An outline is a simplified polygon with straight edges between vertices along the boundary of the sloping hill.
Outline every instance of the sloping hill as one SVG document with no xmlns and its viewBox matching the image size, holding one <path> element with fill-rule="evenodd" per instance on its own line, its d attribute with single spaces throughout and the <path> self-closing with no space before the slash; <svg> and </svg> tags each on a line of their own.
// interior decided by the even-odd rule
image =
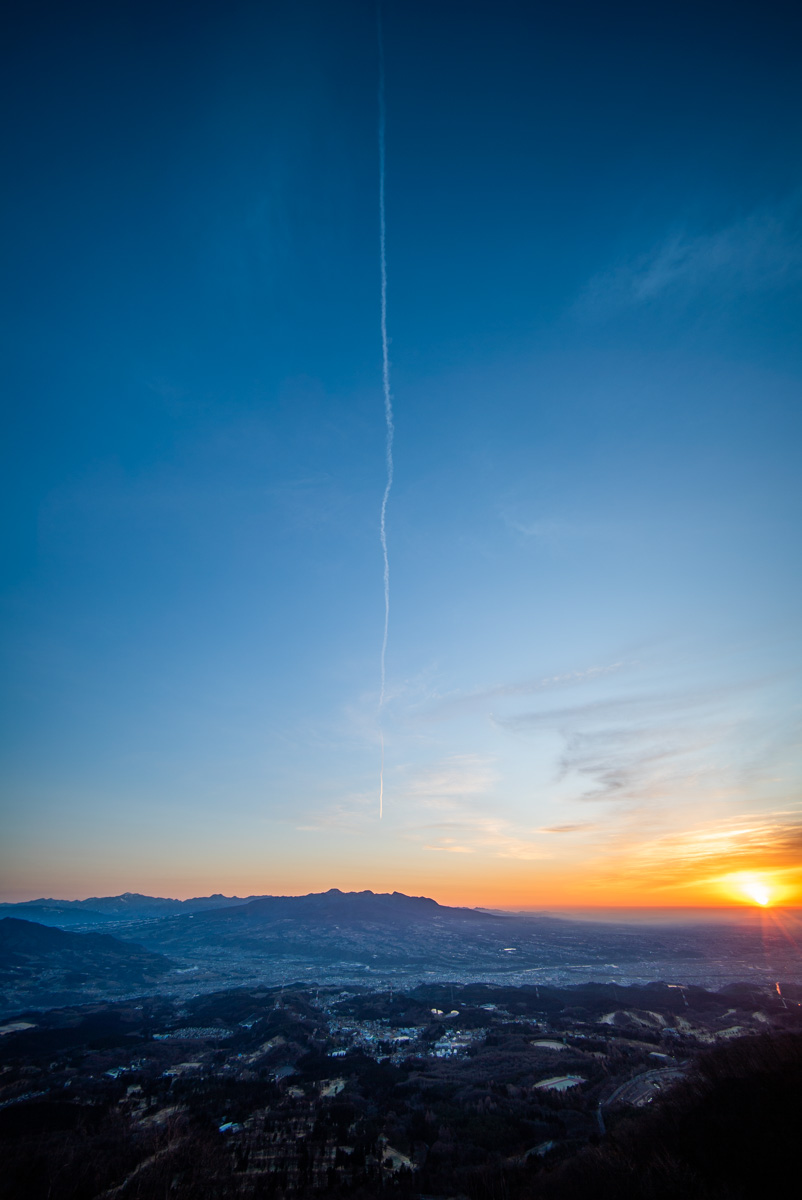
<svg viewBox="0 0 802 1200">
<path fill-rule="evenodd" d="M 104 994 L 110 990 L 139 987 L 155 983 L 174 966 L 165 956 L 106 934 L 70 932 L 15 918 L 0 918 L 0 987 L 5 1004 L 47 1004 L 65 1002 L 76 996 L 84 998 L 89 991 Z"/>
<path fill-rule="evenodd" d="M 628 1115 L 614 1127 L 600 1145 L 588 1147 L 559 1166 L 524 1179 L 509 1182 L 503 1193 L 519 1200 L 676 1200 L 747 1200 L 759 1194 L 783 1195 L 798 1172 L 799 1127 L 802 1120 L 802 1034 L 787 1033 L 742 1038 L 702 1055 L 688 1079 L 647 1110 Z"/>
<path fill-rule="evenodd" d="M 113 915 L 81 907 L 73 907 L 70 902 L 43 901 L 0 905 L 0 918 L 15 918 L 47 926 L 62 928 L 69 928 L 77 926 L 103 925 L 115 920 Z"/>
</svg>

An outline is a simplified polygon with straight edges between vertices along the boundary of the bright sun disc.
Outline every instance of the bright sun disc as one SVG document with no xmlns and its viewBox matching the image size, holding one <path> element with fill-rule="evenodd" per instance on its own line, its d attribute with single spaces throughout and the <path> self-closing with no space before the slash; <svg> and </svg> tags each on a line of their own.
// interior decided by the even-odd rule
<svg viewBox="0 0 802 1200">
<path fill-rule="evenodd" d="M 766 885 L 760 882 L 756 881 L 745 884 L 743 889 L 745 894 L 756 903 L 761 906 L 768 906 L 770 903 L 770 892 Z"/>
<path fill-rule="evenodd" d="M 768 908 L 783 904 L 791 890 L 783 880 L 781 872 L 769 871 L 752 872 L 745 871 L 733 873 L 720 877 L 720 887 L 730 903 L 755 905 L 761 908 Z"/>
</svg>

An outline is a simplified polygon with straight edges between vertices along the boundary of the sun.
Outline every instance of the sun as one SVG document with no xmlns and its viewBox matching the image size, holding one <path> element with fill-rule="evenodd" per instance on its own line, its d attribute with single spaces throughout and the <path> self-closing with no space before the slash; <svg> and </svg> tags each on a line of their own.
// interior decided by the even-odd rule
<svg viewBox="0 0 802 1200">
<path fill-rule="evenodd" d="M 743 892 L 759 906 L 766 907 L 770 905 L 771 901 L 771 895 L 768 887 L 763 883 L 759 881 L 756 881 L 743 884 Z"/>
<path fill-rule="evenodd" d="M 779 870 L 768 867 L 763 869 L 738 871 L 719 876 L 710 882 L 715 884 L 716 890 L 728 905 L 753 906 L 762 909 L 782 909 L 789 904 L 799 904 L 801 898 L 798 868 L 794 868 L 793 875 L 789 869 Z"/>
<path fill-rule="evenodd" d="M 765 874 L 759 874 L 751 872 L 740 872 L 734 875 L 729 876 L 727 880 L 728 890 L 733 899 L 737 899 L 742 903 L 746 900 L 757 906 L 764 908 L 771 906 L 775 899 L 777 890 L 767 878 Z"/>
</svg>

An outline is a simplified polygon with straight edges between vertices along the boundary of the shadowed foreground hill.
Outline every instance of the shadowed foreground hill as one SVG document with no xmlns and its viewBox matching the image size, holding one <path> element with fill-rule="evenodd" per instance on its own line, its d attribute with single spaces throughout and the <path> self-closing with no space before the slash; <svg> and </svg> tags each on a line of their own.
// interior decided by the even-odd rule
<svg viewBox="0 0 802 1200">
<path fill-rule="evenodd" d="M 802 1034 L 742 1038 L 701 1055 L 695 1073 L 654 1109 L 622 1120 L 598 1146 L 586 1148 L 572 1159 L 518 1187 L 509 1179 L 509 1195 L 524 1200 L 707 1200 L 751 1200 L 760 1194 L 783 1194 L 799 1172 L 799 1131 L 802 1126 Z"/>
<path fill-rule="evenodd" d="M 511 1026 L 508 1015 L 473 1008 L 488 1036 L 473 1040 L 474 1054 L 446 1061 L 419 1052 L 393 1062 L 355 1048 L 332 1063 L 324 1030 L 331 1017 L 353 1023 L 370 996 L 328 994 L 321 1009 L 315 989 L 273 989 L 243 989 L 174 1002 L 69 1008 L 10 1034 L 0 1045 L 4 1085 L 0 1102 L 0 1157 L 3 1163 L 3 1195 L 10 1200 L 304 1200 L 422 1200 L 751 1200 L 764 1194 L 792 1196 L 802 1105 L 802 1035 L 775 1027 L 773 1033 L 749 1036 L 702 1053 L 687 1078 L 646 1110 L 605 1105 L 609 1133 L 599 1142 L 596 1112 L 609 1070 L 626 1078 L 649 1062 L 647 1045 L 613 1046 L 600 1059 L 588 1051 L 588 1037 L 568 1038 L 552 1057 L 573 1061 L 585 1079 L 584 1095 L 544 1091 L 532 1080 L 555 1071 L 532 1046 L 530 1022 Z M 402 1008 L 405 1021 L 425 1022 L 424 1038 L 443 1029 L 427 989 L 419 996 L 373 996 L 373 1004 Z M 796 1012 L 782 1009 L 782 1019 L 798 1020 Z M 570 1029 L 570 1003 L 562 1009 Z"/>
<path fill-rule="evenodd" d="M 173 964 L 163 955 L 105 934 L 70 932 L 15 918 L 2 918 L 0 922 L 0 990 L 13 989 L 18 1004 L 27 989 L 31 995 L 31 1002 L 38 1005 L 64 1003 L 76 994 L 86 995 L 87 990 L 97 989 L 101 991 L 154 984 L 172 968 Z"/>
</svg>

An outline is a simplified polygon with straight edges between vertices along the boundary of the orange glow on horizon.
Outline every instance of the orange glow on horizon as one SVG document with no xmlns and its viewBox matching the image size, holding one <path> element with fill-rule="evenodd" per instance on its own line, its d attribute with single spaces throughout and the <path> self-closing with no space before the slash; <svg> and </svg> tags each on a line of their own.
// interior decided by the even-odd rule
<svg viewBox="0 0 802 1200">
<path fill-rule="evenodd" d="M 250 852 L 237 861 L 213 855 L 177 867 L 166 854 L 133 869 L 121 853 L 119 860 L 54 860 L 39 864 L 21 863 L 7 875 L 2 900 L 33 900 L 45 895 L 68 900 L 133 892 L 184 899 L 217 893 L 244 898 L 259 895 L 301 895 L 336 888 L 345 891 L 401 892 L 413 896 L 427 896 L 445 905 L 508 909 L 638 909 L 749 908 L 765 911 L 802 906 L 802 870 L 789 854 L 710 854 L 697 836 L 680 844 L 675 839 L 614 846 L 614 853 L 604 853 L 604 848 L 586 844 L 561 857 L 539 859 L 494 853 L 495 847 L 464 854 L 436 854 L 390 841 L 381 845 L 368 866 L 350 846 L 341 854 L 329 847 L 305 859 L 291 855 L 266 867 L 262 853 Z"/>
<path fill-rule="evenodd" d="M 793 904 L 797 900 L 796 889 L 783 880 L 777 872 L 765 871 L 763 872 L 739 872 L 730 874 L 722 878 L 720 882 L 725 893 L 731 901 L 739 904 L 750 903 L 762 908 L 772 907 L 784 901 Z"/>
<path fill-rule="evenodd" d="M 233 873 L 225 878 L 198 878 L 179 887 L 169 876 L 136 880 L 99 879 L 83 885 L 55 889 L 64 899 L 83 899 L 91 895 L 116 895 L 126 891 L 181 898 L 218 893 L 245 898 L 256 895 L 301 895 L 336 888 L 345 891 L 401 892 L 414 896 L 427 896 L 444 905 L 508 909 L 635 909 L 754 908 L 762 910 L 800 905 L 799 889 L 770 871 L 741 872 L 705 879 L 684 880 L 652 878 L 648 884 L 641 879 L 609 878 L 608 869 L 579 878 L 574 872 L 554 870 L 537 872 L 512 868 L 500 879 L 494 872 L 460 871 L 426 874 L 344 871 L 298 874 L 294 879 L 289 871 L 282 877 L 259 878 L 256 873 Z M 33 899 L 48 892 L 41 888 L 27 894 L 3 895 L 3 899 Z"/>
</svg>

